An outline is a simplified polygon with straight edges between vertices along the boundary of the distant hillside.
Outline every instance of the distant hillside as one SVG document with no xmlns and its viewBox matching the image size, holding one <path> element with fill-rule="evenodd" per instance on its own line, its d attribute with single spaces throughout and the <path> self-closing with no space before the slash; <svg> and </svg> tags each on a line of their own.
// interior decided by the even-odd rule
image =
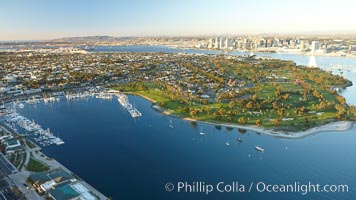
<svg viewBox="0 0 356 200">
<path fill-rule="evenodd" d="M 122 37 L 104 36 L 85 36 L 81 37 L 74 37 L 62 38 L 51 40 L 48 42 L 61 43 L 87 43 L 104 42 L 111 42 L 129 40 L 135 38 L 133 37 Z"/>
</svg>

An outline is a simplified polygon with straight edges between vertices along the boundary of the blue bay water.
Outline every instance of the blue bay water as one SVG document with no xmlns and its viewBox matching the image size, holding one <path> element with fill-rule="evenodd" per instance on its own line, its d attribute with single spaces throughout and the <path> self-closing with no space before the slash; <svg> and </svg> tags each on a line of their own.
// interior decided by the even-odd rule
<svg viewBox="0 0 356 200">
<path fill-rule="evenodd" d="M 345 132 L 330 132 L 313 135 L 300 139 L 283 139 L 254 133 L 249 131 L 244 134 L 235 129 L 229 130 L 224 127 L 220 130 L 211 125 L 200 124 L 193 126 L 190 122 L 162 115 L 151 108 L 151 103 L 144 99 L 134 96 L 129 96 L 130 102 L 134 102 L 136 106 L 144 115 L 139 119 L 132 119 L 128 113 L 122 109 L 116 100 L 109 101 L 92 98 L 85 100 L 68 102 L 64 100 L 53 104 L 39 104 L 34 107 L 27 105 L 19 112 L 30 119 L 34 119 L 37 123 L 59 135 L 66 143 L 61 146 L 52 146 L 44 148 L 43 152 L 47 155 L 56 159 L 100 191 L 114 199 L 275 199 L 339 199 L 344 200 L 353 199 L 356 193 L 356 139 L 355 128 Z M 271 184 L 292 184 L 296 181 L 306 185 L 309 181 L 315 184 L 347 184 L 349 188 L 349 193 L 313 193 L 305 195 L 298 193 L 260 193 L 255 190 L 249 193 L 220 193 L 215 191 L 208 195 L 202 193 L 166 192 L 164 187 L 167 182 L 177 183 L 179 181 L 191 183 L 199 181 L 214 185 L 222 181 L 228 184 L 236 181 L 248 187 L 252 181 L 255 184 L 260 181 Z M 331 57 L 316 57 L 319 66 L 327 66 L 339 64 L 356 66 L 356 59 Z M 276 54 L 267 54 L 273 56 L 294 60 L 299 64 L 306 64 L 310 58 L 302 55 Z M 356 103 L 354 98 L 355 90 L 353 86 L 342 91 L 349 103 Z M 167 47 L 137 47 L 130 46 L 138 51 L 148 51 L 152 48 L 158 51 L 164 51 Z M 356 78 L 355 73 L 346 71 L 344 75 L 352 80 Z M 259 153 L 254 148 L 257 144 L 265 148 L 265 153 Z M 206 135 L 199 135 L 201 125 Z M 169 120 L 172 119 L 174 128 L 169 128 Z M 235 140 L 239 137 L 243 139 L 241 143 Z M 225 142 L 231 143 L 228 147 Z"/>
</svg>

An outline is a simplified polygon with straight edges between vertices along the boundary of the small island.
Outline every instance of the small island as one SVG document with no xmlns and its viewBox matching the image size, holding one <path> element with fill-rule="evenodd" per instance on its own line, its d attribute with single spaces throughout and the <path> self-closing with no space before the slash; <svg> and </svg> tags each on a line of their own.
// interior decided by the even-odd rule
<svg viewBox="0 0 356 200">
<path fill-rule="evenodd" d="M 251 128 L 256 131 L 276 135 L 300 132 L 310 131 L 318 127 L 325 127 L 319 130 L 348 130 L 352 124 L 345 121 L 354 121 L 356 112 L 355 106 L 347 104 L 346 100 L 337 91 L 353 84 L 341 76 L 318 68 L 302 66 L 297 66 L 294 62 L 267 58 L 227 56 L 203 56 L 190 58 L 186 55 L 169 63 L 156 63 L 148 67 L 141 66 L 138 70 L 147 77 L 148 73 L 155 76 L 152 80 L 141 80 L 124 84 L 110 86 L 120 91 L 141 96 L 153 102 L 153 107 L 165 114 L 170 114 L 182 118 L 217 124 L 223 124 L 227 126 Z M 339 122 L 336 124 L 330 125 L 331 122 Z"/>
</svg>

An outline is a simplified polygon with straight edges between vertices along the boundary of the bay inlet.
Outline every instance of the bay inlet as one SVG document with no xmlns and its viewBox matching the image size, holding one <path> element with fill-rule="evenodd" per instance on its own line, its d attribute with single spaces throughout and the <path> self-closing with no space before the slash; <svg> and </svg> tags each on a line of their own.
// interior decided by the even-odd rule
<svg viewBox="0 0 356 200">
<path fill-rule="evenodd" d="M 356 180 L 356 147 L 353 143 L 356 139 L 355 128 L 344 132 L 331 132 L 327 134 L 318 134 L 295 140 L 273 137 L 251 131 L 244 131 L 234 128 L 219 127 L 198 122 L 197 124 L 163 115 L 151 108 L 152 103 L 141 97 L 129 95 L 129 99 L 142 114 L 140 118 L 132 118 L 128 112 L 120 105 L 116 99 L 108 100 L 92 98 L 67 101 L 62 100 L 55 103 L 45 104 L 27 105 L 18 112 L 29 119 L 34 119 L 38 124 L 50 128 L 54 133 L 59 133 L 65 144 L 61 146 L 50 146 L 43 149 L 43 153 L 54 158 L 106 195 L 116 199 L 263 199 L 329 199 L 353 199 Z M 312 193 L 301 196 L 301 192 L 287 193 L 262 193 L 255 190 L 249 193 L 222 193 L 215 191 L 208 195 L 201 193 L 167 192 L 165 188 L 166 183 L 191 182 L 198 181 L 213 184 L 223 181 L 227 183 L 237 181 L 242 184 L 262 182 L 273 184 L 291 184 L 297 181 L 301 183 L 312 182 L 316 184 L 348 184 L 350 192 L 326 193 Z M 316 63 L 327 70 L 331 70 L 335 73 L 339 73 L 339 69 L 334 66 L 347 66 L 351 70 L 345 70 L 342 75 L 355 83 L 356 74 L 352 67 L 356 67 L 356 59 L 332 57 L 316 57 Z M 293 60 L 298 64 L 308 64 L 309 56 L 285 54 L 258 54 L 262 56 L 269 56 L 282 59 Z M 356 104 L 355 96 L 356 92 L 355 86 L 339 90 L 349 103 Z M 264 154 L 255 150 L 256 145 L 265 148 Z M 173 51 L 193 51 L 187 53 L 205 53 L 195 50 L 177 50 Z M 206 134 L 200 136 L 201 126 Z M 158 51 L 162 51 L 167 47 L 159 47 Z M 106 47 L 97 47 L 97 51 Z M 239 142 L 237 138 L 241 138 L 244 142 Z M 169 127 L 172 122 L 174 128 Z M 140 49 L 140 47 L 129 47 Z"/>
</svg>

